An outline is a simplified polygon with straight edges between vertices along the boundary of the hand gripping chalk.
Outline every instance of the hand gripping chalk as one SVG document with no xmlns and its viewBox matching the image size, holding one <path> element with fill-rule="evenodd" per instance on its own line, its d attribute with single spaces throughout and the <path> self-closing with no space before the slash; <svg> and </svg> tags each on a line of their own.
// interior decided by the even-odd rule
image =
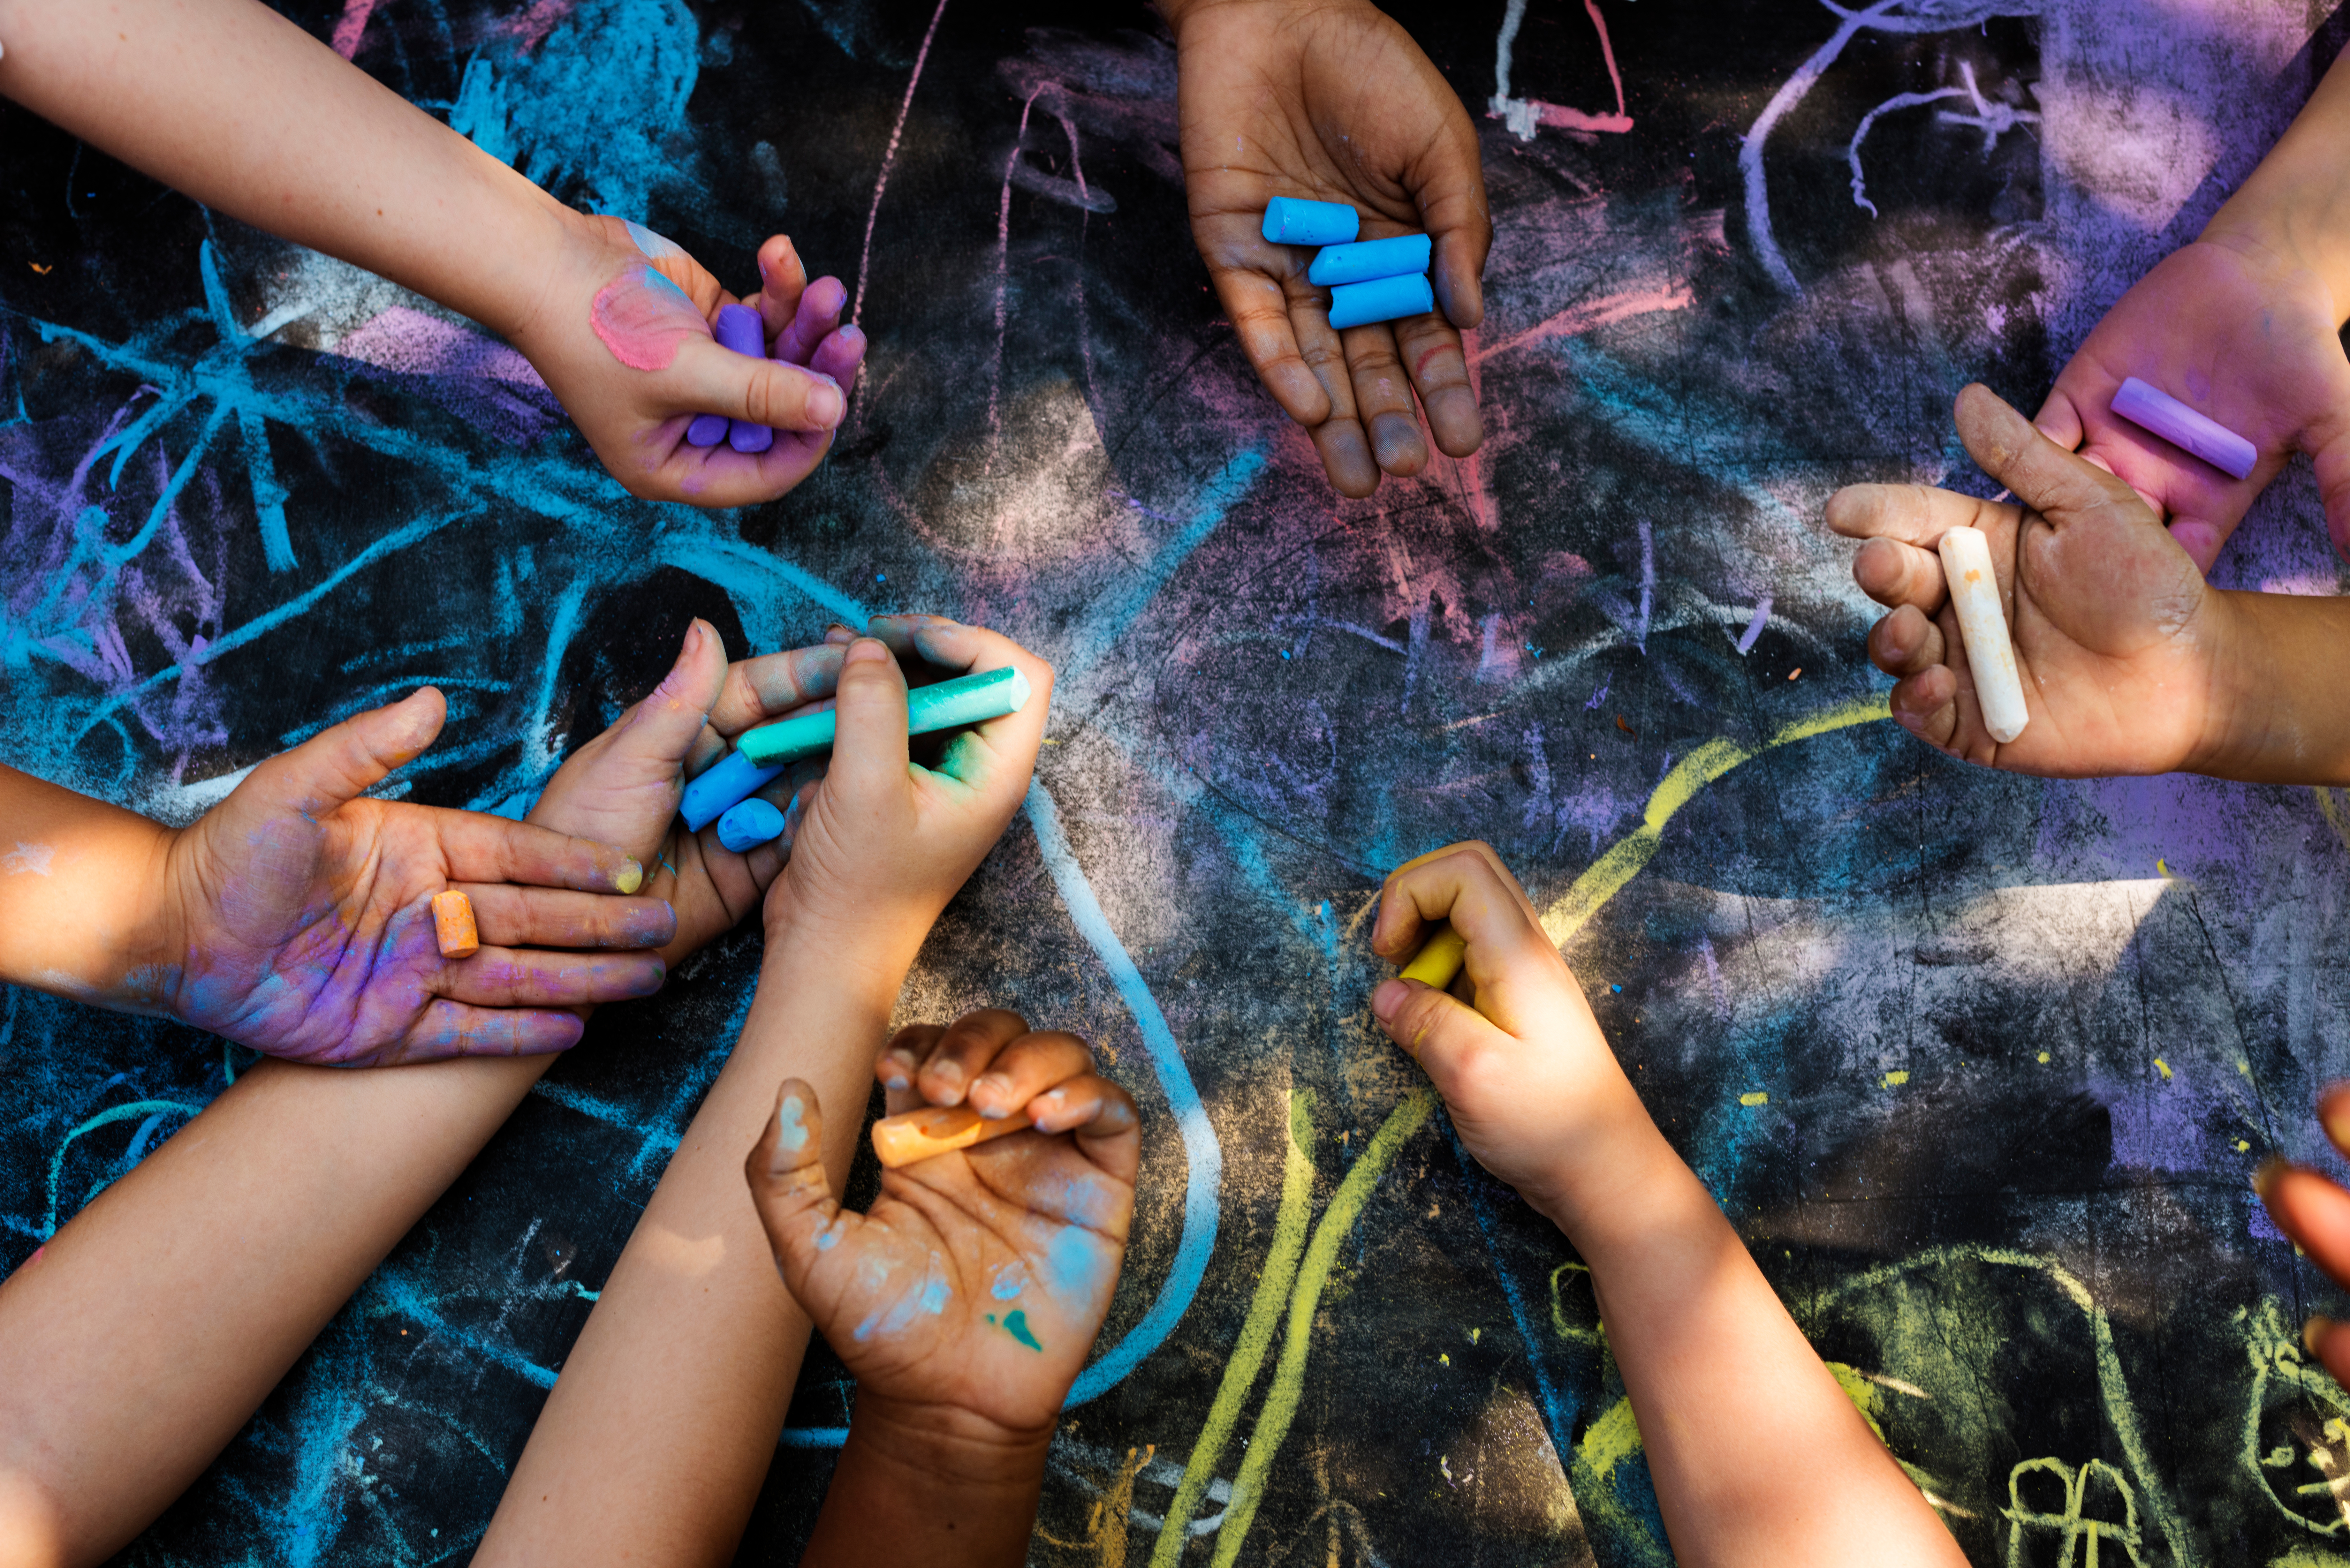
<svg viewBox="0 0 2350 1568">
<path fill-rule="evenodd" d="M 1428 313 L 1434 308 L 1432 290 L 1427 276 L 1414 275 L 1338 286 L 1334 289 L 1329 322 L 1333 328 L 1341 329 Z"/>
<path fill-rule="evenodd" d="M 467 895 L 461 890 L 450 889 L 432 897 L 430 907 L 434 922 L 439 950 L 445 959 L 461 959 L 472 956 L 479 950 L 480 944 L 475 919 Z"/>
<path fill-rule="evenodd" d="M 989 1120 L 968 1106 L 931 1106 L 880 1119 L 871 1128 L 871 1141 L 881 1165 L 893 1168 L 1029 1128 L 1032 1124 L 1024 1110 L 1000 1120 Z"/>
<path fill-rule="evenodd" d="M 1439 924 L 1411 960 L 1401 970 L 1398 978 L 1419 981 L 1437 990 L 1447 990 L 1462 969 L 1467 943 L 1448 922 Z"/>
<path fill-rule="evenodd" d="M 2126 378 L 2109 405 L 2115 414 L 2158 436 L 2240 480 L 2248 477 L 2256 464 L 2258 452 L 2252 442 L 2136 377 Z"/>
<path fill-rule="evenodd" d="M 680 809 L 689 831 L 698 832 L 785 772 L 783 763 L 762 768 L 738 752 L 733 752 L 685 785 Z"/>
<path fill-rule="evenodd" d="M 718 819 L 718 837 L 723 848 L 740 854 L 781 836 L 786 826 L 785 814 L 771 803 L 754 796 L 735 804 Z"/>
<path fill-rule="evenodd" d="M 1283 197 L 1271 200 L 1266 210 L 1261 230 L 1263 238 L 1270 243 L 1317 246 L 1353 243 L 1359 231 L 1359 214 L 1348 204 Z"/>
<path fill-rule="evenodd" d="M 1994 740 L 2003 744 L 2014 741 L 2027 726 L 2028 713 L 2012 641 L 2004 619 L 1998 583 L 1985 535 L 1971 527 L 1953 527 L 1940 536 L 1939 553 L 1984 724 Z"/>
<path fill-rule="evenodd" d="M 1009 666 L 911 690 L 909 693 L 909 734 L 920 734 L 981 722 L 1020 711 L 1031 693 L 1029 684 L 1017 669 Z M 819 754 L 832 748 L 836 734 L 836 712 L 829 710 L 800 715 L 746 732 L 737 738 L 737 753 L 760 767 L 777 766 Z"/>
<path fill-rule="evenodd" d="M 1334 286 L 1394 276 L 1426 274 L 1430 265 L 1431 241 L 1425 233 L 1373 241 L 1329 246 L 1321 250 L 1309 265 L 1308 281 L 1315 286 Z"/>
<path fill-rule="evenodd" d="M 722 306 L 712 328 L 719 345 L 738 354 L 763 360 L 766 358 L 763 322 L 756 309 L 739 304 Z M 766 452 L 772 445 L 775 432 L 769 428 L 733 419 L 728 424 L 729 444 L 738 452 L 752 454 Z"/>
</svg>

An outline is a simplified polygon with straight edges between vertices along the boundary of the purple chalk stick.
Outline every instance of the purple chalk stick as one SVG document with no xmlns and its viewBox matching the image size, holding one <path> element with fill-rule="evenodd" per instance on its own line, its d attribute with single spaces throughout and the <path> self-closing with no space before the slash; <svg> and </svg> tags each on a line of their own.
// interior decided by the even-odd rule
<svg viewBox="0 0 2350 1568">
<path fill-rule="evenodd" d="M 748 357 L 764 358 L 766 348 L 761 317 L 754 308 L 739 304 L 722 306 L 713 326 L 714 336 L 722 347 Z M 768 428 L 734 419 L 728 426 L 729 445 L 738 452 L 759 453 L 771 448 L 775 433 Z"/>
<path fill-rule="evenodd" d="M 775 431 L 770 428 L 735 420 L 729 423 L 729 442 L 733 451 L 748 454 L 755 454 L 767 451 L 773 445 Z"/>
<path fill-rule="evenodd" d="M 2238 479 L 2247 478 L 2256 465 L 2258 453 L 2252 442 L 2136 377 L 2126 379 L 2110 402 L 2113 413 L 2166 440 Z"/>
<path fill-rule="evenodd" d="M 702 414 L 695 417 L 689 426 L 686 434 L 686 441 L 690 445 L 699 448 L 715 447 L 727 437 L 730 421 L 726 416 L 712 414 Z"/>
</svg>

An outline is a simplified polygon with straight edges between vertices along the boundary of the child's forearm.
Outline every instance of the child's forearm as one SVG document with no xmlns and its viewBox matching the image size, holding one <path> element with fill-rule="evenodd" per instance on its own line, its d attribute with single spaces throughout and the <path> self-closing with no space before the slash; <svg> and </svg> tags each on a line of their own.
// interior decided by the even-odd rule
<svg viewBox="0 0 2350 1568">
<path fill-rule="evenodd" d="M 729 1563 L 773 1458 L 809 1334 L 809 1322 L 783 1287 L 743 1178 L 743 1164 L 787 1075 L 808 1080 L 823 1105 L 847 1112 L 824 1117 L 825 1166 L 836 1190 L 844 1183 L 873 1085 L 873 1068 L 910 954 L 861 964 L 832 946 L 771 928 L 757 993 L 740 1039 L 682 1139 L 563 1369 L 474 1560 L 479 1563 L 629 1560 L 664 1563 Z"/>
<path fill-rule="evenodd" d="M 1814 1568 L 1832 1563 L 1962 1563 L 1956 1542 L 1855 1409 L 1787 1314 L 1709 1193 L 1651 1126 L 1639 1147 L 1617 1150 L 1607 1185 L 1620 1199 L 1586 1209 L 1565 1227 L 1589 1266 L 1606 1332 L 1631 1402 L 1674 1552 L 1681 1563 Z M 1589 1187 L 1580 1173 L 1559 1182 L 1561 1191 Z M 1723 1443 L 1734 1442 L 1740 1459 L 1724 1464 Z"/>
<path fill-rule="evenodd" d="M 162 973 L 182 961 L 172 943 L 161 892 L 171 831 L 143 817 L 0 765 L 0 980 L 126 1011 L 160 1011 L 163 1004 Z"/>
<path fill-rule="evenodd" d="M 1050 1432 L 1011 1442 L 1001 1429 L 964 1413 L 928 1407 L 912 1412 L 861 1389 L 849 1431 L 800 1568 L 858 1568 L 881 1559 L 899 1568 L 1014 1568 L 1026 1560 L 1050 1440 Z"/>
<path fill-rule="evenodd" d="M 528 181 L 353 67 L 301 29 L 252 0 L 0 0 L 0 92 L 130 165 L 239 220 L 366 268 L 435 299 L 511 337 L 525 323 L 562 234 L 568 211 Z"/>
<path fill-rule="evenodd" d="M 2216 213 L 2199 238 L 2219 243 L 2247 241 L 2307 266 L 2325 281 L 2334 298 L 2336 325 L 2350 320 L 2350 51 L 2334 64 L 2292 126 L 2238 192 Z"/>
</svg>

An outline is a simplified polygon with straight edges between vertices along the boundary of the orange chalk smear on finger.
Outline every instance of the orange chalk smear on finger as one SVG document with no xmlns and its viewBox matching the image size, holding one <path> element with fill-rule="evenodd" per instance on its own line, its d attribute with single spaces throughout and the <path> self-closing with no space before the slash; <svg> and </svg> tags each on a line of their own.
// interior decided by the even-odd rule
<svg viewBox="0 0 2350 1568">
<path fill-rule="evenodd" d="M 440 953 L 446 959 L 460 959 L 472 956 L 478 951 L 480 944 L 475 919 L 467 895 L 463 891 L 452 889 L 434 896 L 431 901 Z"/>
<path fill-rule="evenodd" d="M 1003 1119 L 988 1120 L 968 1106 L 931 1106 L 884 1118 L 873 1125 L 871 1142 L 883 1167 L 894 1168 L 1031 1127 L 1031 1123 L 1025 1111 Z"/>
</svg>

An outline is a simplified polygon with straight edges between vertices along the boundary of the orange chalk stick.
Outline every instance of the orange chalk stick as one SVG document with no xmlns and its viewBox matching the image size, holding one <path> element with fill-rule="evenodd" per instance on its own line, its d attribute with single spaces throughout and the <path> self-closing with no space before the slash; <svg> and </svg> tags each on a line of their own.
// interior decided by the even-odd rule
<svg viewBox="0 0 2350 1568">
<path fill-rule="evenodd" d="M 467 894 L 452 889 L 432 897 L 431 904 L 440 951 L 444 958 L 456 959 L 470 957 L 479 950 L 480 944 L 475 919 Z"/>
<path fill-rule="evenodd" d="M 892 1168 L 1029 1128 L 1032 1124 L 1024 1112 L 999 1120 L 988 1120 L 968 1106 L 931 1106 L 885 1118 L 874 1124 L 871 1133 L 873 1146 L 882 1166 Z"/>
<path fill-rule="evenodd" d="M 1439 925 L 1416 955 L 1400 970 L 1399 978 L 1419 981 L 1437 990 L 1446 990 L 1458 975 L 1464 962 L 1466 941 L 1448 924 Z"/>
</svg>

